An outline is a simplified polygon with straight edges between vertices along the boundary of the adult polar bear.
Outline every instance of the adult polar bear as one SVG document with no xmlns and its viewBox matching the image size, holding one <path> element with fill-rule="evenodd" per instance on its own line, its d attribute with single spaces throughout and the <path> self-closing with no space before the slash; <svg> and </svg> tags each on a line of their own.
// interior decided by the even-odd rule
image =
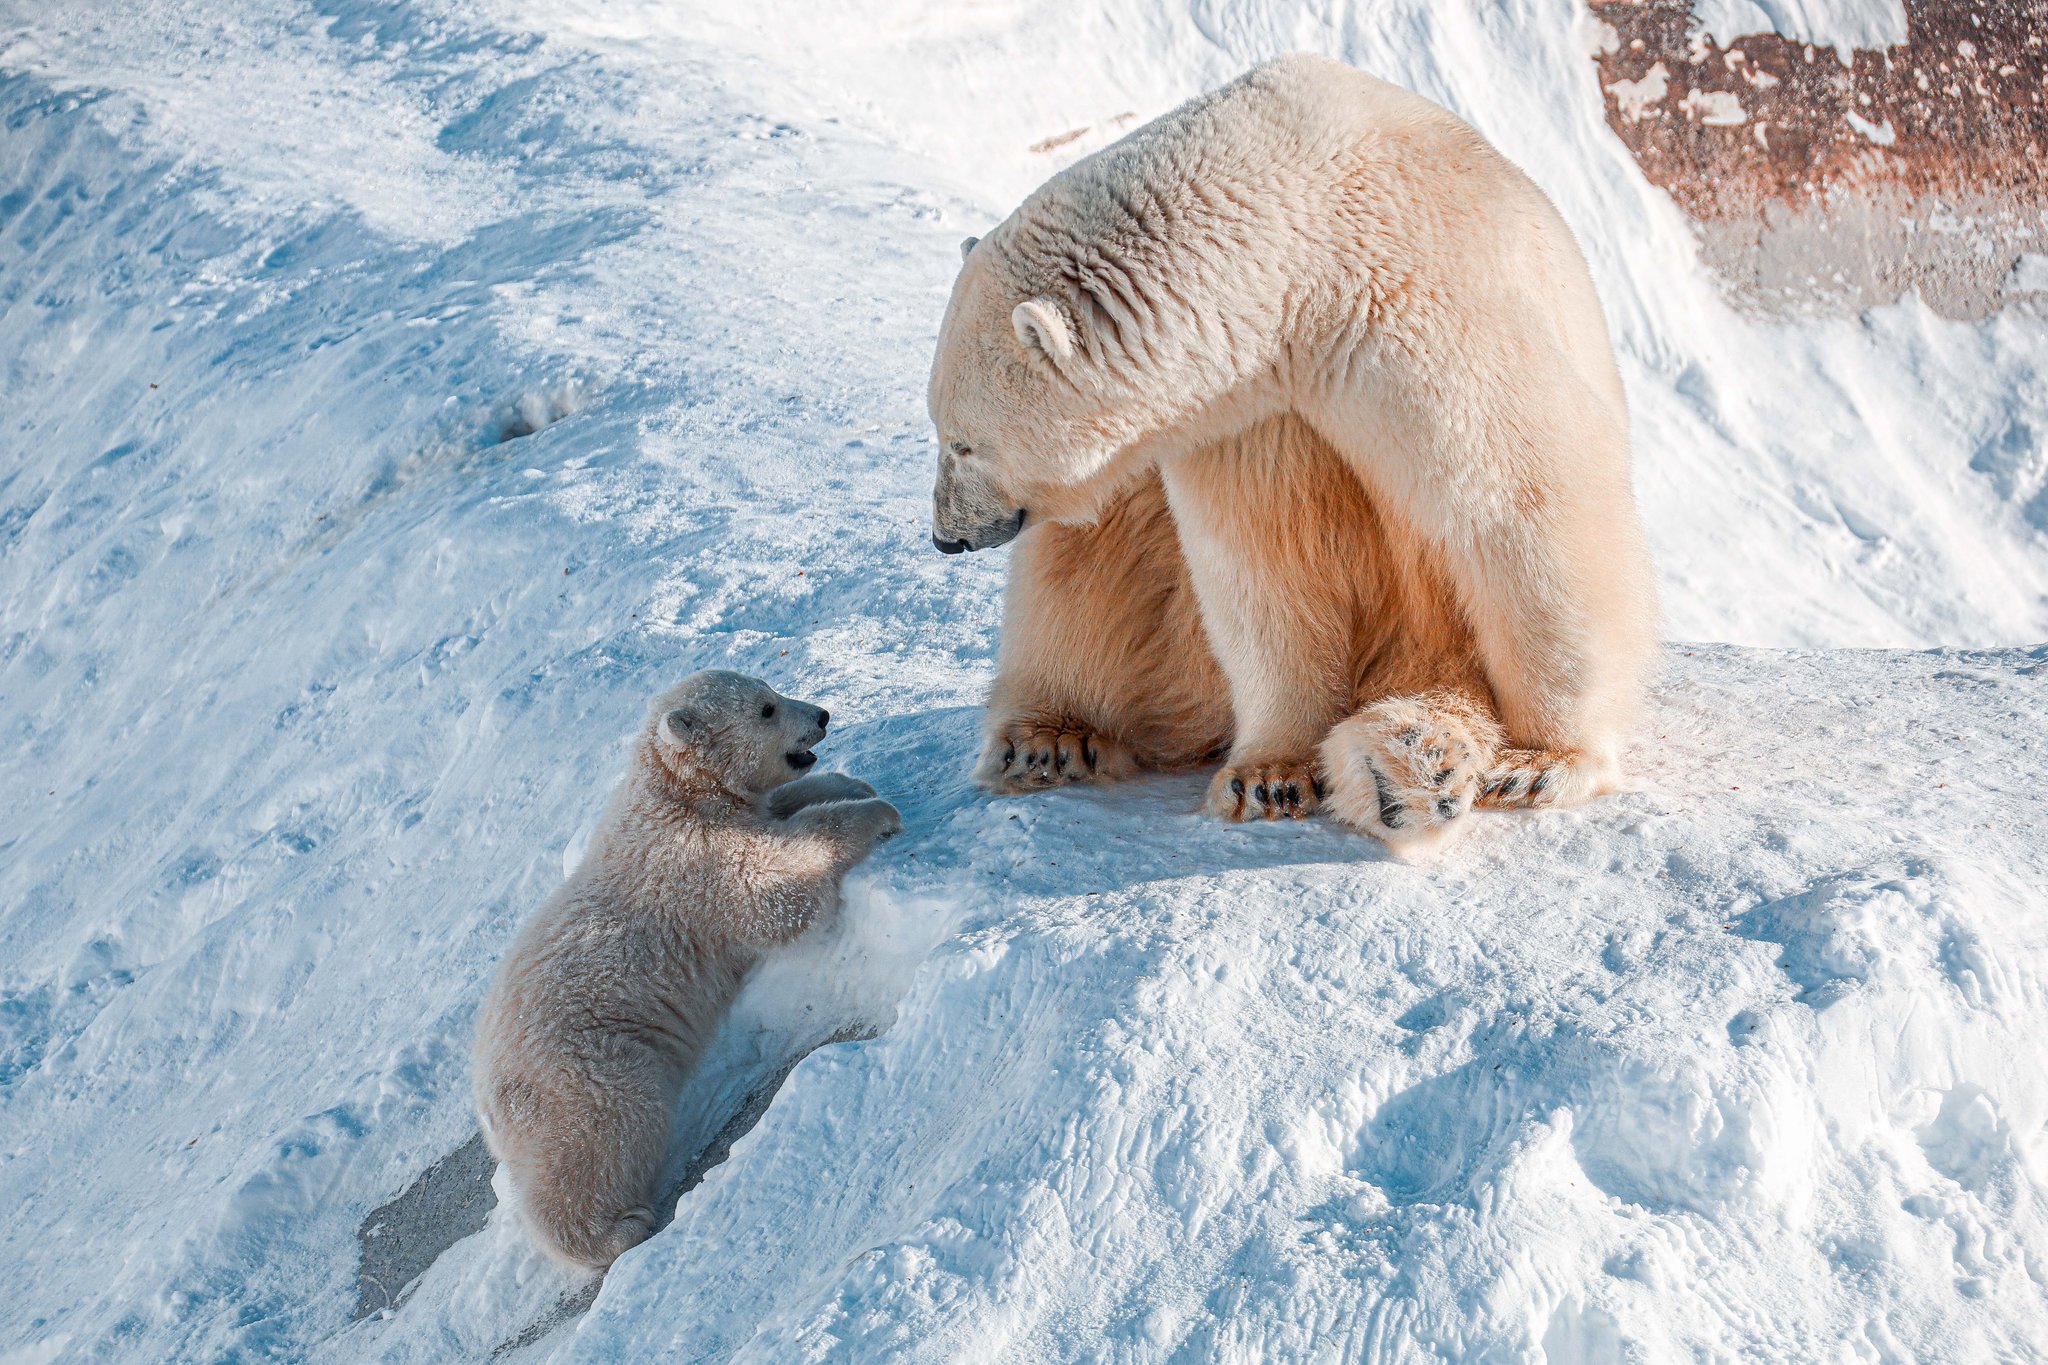
<svg viewBox="0 0 2048 1365">
<path fill-rule="evenodd" d="M 1472 807 L 1571 804 L 1608 788 L 1655 649 L 1652 577 L 1630 483 L 1626 406 L 1594 287 L 1568 228 L 1539 189 L 1461 120 L 1423 98 L 1325 59 L 1290 55 L 1264 64 L 1056 175 L 979 243 L 969 240 L 941 331 L 929 394 L 940 443 L 934 542 L 951 553 L 1018 537 L 979 779 L 1017 791 L 1228 757 L 1209 790 L 1209 810 L 1229 818 L 1308 814 L 1323 799 L 1339 818 L 1404 850 L 1440 840 Z"/>
</svg>

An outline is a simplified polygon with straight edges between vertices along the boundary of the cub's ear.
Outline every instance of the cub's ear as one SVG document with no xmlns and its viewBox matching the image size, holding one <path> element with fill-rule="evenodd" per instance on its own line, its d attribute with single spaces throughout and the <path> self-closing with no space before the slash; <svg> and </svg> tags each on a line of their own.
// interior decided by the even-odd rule
<svg viewBox="0 0 2048 1365">
<path fill-rule="evenodd" d="M 659 732 L 664 741 L 677 748 L 688 747 L 704 736 L 706 728 L 705 720 L 690 708 L 677 708 L 669 711 L 663 716 L 659 726 Z"/>
<path fill-rule="evenodd" d="M 980 240 L 978 237 L 970 236 L 963 239 L 959 246 L 960 256 L 963 263 L 965 262 Z"/>
<path fill-rule="evenodd" d="M 1063 305 L 1049 297 L 1041 296 L 1019 303 L 1012 312 L 1013 329 L 1020 343 L 1028 350 L 1038 352 L 1062 366 L 1072 358 L 1075 348 L 1075 337 Z"/>
</svg>

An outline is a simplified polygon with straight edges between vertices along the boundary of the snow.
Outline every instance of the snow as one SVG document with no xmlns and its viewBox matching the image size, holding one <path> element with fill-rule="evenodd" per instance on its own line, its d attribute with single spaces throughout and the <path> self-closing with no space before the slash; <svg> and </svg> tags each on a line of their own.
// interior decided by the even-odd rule
<svg viewBox="0 0 2048 1365">
<path fill-rule="evenodd" d="M 714 7 L 584 0 L 199 0 L 136 8 L 11 0 L 0 19 L 0 723 L 0 1262 L 14 1268 L 0 1320 L 5 1359 L 857 1358 L 2039 1358 L 2048 1335 L 2048 1098 L 2036 1053 L 2048 1015 L 2043 691 L 2048 685 L 2048 400 L 2037 317 L 1951 323 L 1910 302 L 1853 319 L 1761 323 L 1731 313 L 1694 261 L 1690 230 L 1605 127 L 1584 17 L 1562 0 L 1455 6 L 789 4 Z M 1733 643 L 1672 646 L 1628 792 L 1578 812 L 1485 817 L 1449 858 L 1409 867 L 1327 824 L 1229 829 L 1192 816 L 1200 779 L 992 802 L 964 781 L 993 653 L 1004 557 L 932 554 L 923 376 L 957 251 L 1047 173 L 1271 51 L 1334 53 L 1458 108 L 1552 192 L 1596 266 L 1636 411 L 1639 481 L 1673 638 Z M 843 922 L 763 966 L 683 1106 L 676 1161 L 703 1179 L 595 1296 L 527 1251 L 505 1207 L 453 1246 L 408 1223 L 429 1266 L 396 1310 L 355 1320 L 358 1227 L 469 1138 L 468 1029 L 495 958 L 586 837 L 646 696 L 690 666 L 753 670 L 844 718 L 825 756 L 896 800 L 909 828 L 853 879 Z M 1889 6 L 1806 6 L 1818 43 L 1888 23 Z M 692 1158 L 773 1096 L 720 1166 Z"/>
<path fill-rule="evenodd" d="M 1743 36 L 1769 32 L 1835 50 L 1846 65 L 1851 49 L 1882 49 L 1906 43 L 1908 23 L 1904 0 L 1700 0 L 1693 6 L 1694 26 L 1724 48 Z"/>
</svg>

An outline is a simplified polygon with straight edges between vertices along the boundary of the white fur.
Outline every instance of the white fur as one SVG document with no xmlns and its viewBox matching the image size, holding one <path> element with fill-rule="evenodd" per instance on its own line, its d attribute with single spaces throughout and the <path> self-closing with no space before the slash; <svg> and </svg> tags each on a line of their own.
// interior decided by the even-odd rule
<svg viewBox="0 0 2048 1365">
<path fill-rule="evenodd" d="M 655 1185 L 665 1156 L 672 1105 L 754 959 L 764 946 L 793 938 L 837 905 L 841 880 L 901 819 L 867 784 L 838 774 L 796 775 L 825 729 L 825 713 L 737 674 L 705 671 L 656 698 L 635 748 L 632 770 L 614 795 L 580 866 L 521 931 L 496 976 L 479 1019 L 473 1087 L 486 1142 L 511 1175 L 526 1223 L 544 1249 L 573 1264 L 601 1269 L 653 1231 Z"/>
<path fill-rule="evenodd" d="M 1383 699 L 1402 668 L 1338 657 L 1385 613 L 1407 613 L 1411 636 L 1441 643 L 1440 675 L 1399 679 L 1412 697 L 1447 689 L 1497 722 L 1523 779 L 1500 773 L 1482 794 L 1580 800 L 1610 783 L 1654 653 L 1651 571 L 1631 490 L 1625 402 L 1591 278 L 1566 226 L 1537 187 L 1453 114 L 1409 92 L 1324 59 L 1297 55 L 1271 61 L 1058 174 L 967 253 L 942 329 L 929 394 L 942 445 L 934 534 L 975 548 L 1002 543 L 1027 525 L 1086 525 L 1162 477 L 1210 646 L 1231 687 L 1233 751 L 1218 790 L 1240 772 L 1305 783 L 1320 766 L 1315 746 L 1347 712 Z M 1366 492 L 1377 539 L 1445 587 L 1430 601 L 1362 585 L 1351 565 L 1328 560 L 1268 569 L 1277 541 L 1336 544 L 1313 527 L 1269 532 L 1205 489 L 1236 478 L 1231 462 L 1279 463 L 1309 445 L 1325 446 Z M 998 681 L 1036 731 L 1094 733 L 1113 746 L 1116 719 L 1070 715 L 1058 700 Z M 1375 722 L 1362 718 L 1355 758 L 1388 782 Z M 1011 716 L 992 711 L 990 752 L 1016 750 Z M 1440 794 L 1409 793 L 1390 805 L 1450 809 Z M 1374 818 L 1361 825 L 1397 843 L 1404 835 Z"/>
</svg>

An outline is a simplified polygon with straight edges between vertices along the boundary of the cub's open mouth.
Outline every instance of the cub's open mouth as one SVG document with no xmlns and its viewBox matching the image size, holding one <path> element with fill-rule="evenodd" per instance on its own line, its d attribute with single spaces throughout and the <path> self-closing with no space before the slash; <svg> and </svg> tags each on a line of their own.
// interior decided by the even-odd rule
<svg viewBox="0 0 2048 1365">
<path fill-rule="evenodd" d="M 797 750 L 786 754 L 786 760 L 791 767 L 800 770 L 808 768 L 816 762 L 816 754 L 808 750 Z"/>
</svg>

